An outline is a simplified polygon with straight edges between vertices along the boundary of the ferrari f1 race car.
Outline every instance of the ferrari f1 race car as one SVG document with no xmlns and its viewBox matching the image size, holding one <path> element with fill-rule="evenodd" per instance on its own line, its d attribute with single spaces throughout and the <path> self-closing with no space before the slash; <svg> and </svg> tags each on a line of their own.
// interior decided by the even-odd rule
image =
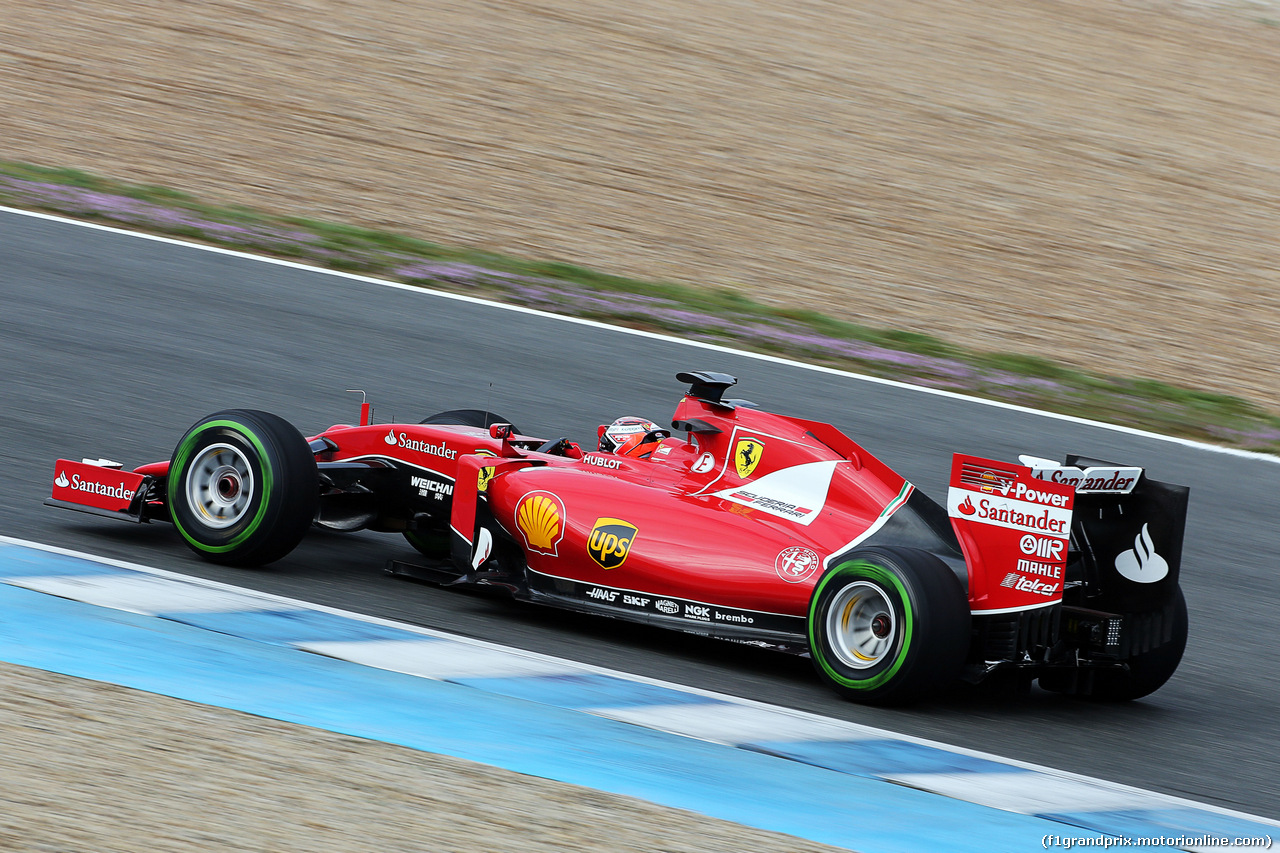
<svg viewBox="0 0 1280 853">
<path fill-rule="evenodd" d="M 977 683 L 998 675 L 1058 692 L 1118 701 L 1142 697 L 1163 685 L 1179 665 L 1188 633 L 1187 609 L 1178 582 L 1189 489 L 1147 478 L 1143 469 L 1075 456 L 1058 461 L 1022 456 L 1017 464 L 955 454 L 945 503 L 937 503 L 833 426 L 769 412 L 723 395 L 737 380 L 723 373 L 695 372 L 676 377 L 688 386 L 668 430 L 634 417 L 599 429 L 600 449 L 585 451 L 567 439 L 535 439 L 488 411 L 455 409 L 414 424 L 376 424 L 364 402 L 359 425 L 336 425 L 309 439 L 280 417 L 254 410 L 224 410 L 198 421 L 179 441 L 170 459 L 129 470 L 107 460 L 58 460 L 49 505 L 139 522 L 170 521 L 193 551 L 214 563 L 264 565 L 289 554 L 312 525 L 336 531 L 372 530 L 401 533 L 419 554 L 388 569 L 439 584 L 496 586 L 522 601 L 605 615 L 810 656 L 821 678 L 851 700 L 902 704 L 933 694 L 959 678 Z"/>
</svg>

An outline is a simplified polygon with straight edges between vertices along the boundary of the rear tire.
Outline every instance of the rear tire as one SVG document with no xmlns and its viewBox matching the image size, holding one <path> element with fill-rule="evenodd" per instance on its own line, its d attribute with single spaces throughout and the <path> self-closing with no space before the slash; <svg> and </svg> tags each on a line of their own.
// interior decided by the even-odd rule
<svg viewBox="0 0 1280 853">
<path fill-rule="evenodd" d="M 278 560 L 296 547 L 314 519 L 318 504 L 318 476 L 314 455 L 297 429 L 277 415 L 255 410 L 226 410 L 206 417 L 188 430 L 174 450 L 167 480 L 168 499 L 172 520 L 189 547 L 203 558 L 226 565 L 259 566 Z"/>
<path fill-rule="evenodd" d="M 931 553 L 909 548 L 877 547 L 858 551 L 822 577 L 812 593 L 808 621 L 810 655 L 821 677 L 842 696 L 869 704 L 905 704 L 942 691 L 959 677 L 969 648 L 970 612 L 965 592 L 953 570 Z"/>
<path fill-rule="evenodd" d="M 452 410 L 438 413 L 422 420 L 419 424 L 452 425 L 459 425 L 475 427 L 486 429 L 490 426 L 497 423 L 512 423 L 509 421 L 489 411 L 470 409 Z M 522 434 L 518 428 L 513 427 L 515 434 Z"/>
<path fill-rule="evenodd" d="M 1179 586 L 1176 590 L 1173 605 L 1171 637 L 1168 642 L 1147 652 L 1128 658 L 1128 671 L 1106 670 L 1094 673 L 1091 692 L 1081 698 L 1102 702 L 1119 702 L 1130 701 L 1147 696 L 1159 689 L 1169 680 L 1177 669 L 1184 653 L 1189 631 L 1189 617 L 1184 595 Z M 1041 686 L 1052 690 L 1052 681 L 1047 686 L 1042 676 Z"/>
</svg>

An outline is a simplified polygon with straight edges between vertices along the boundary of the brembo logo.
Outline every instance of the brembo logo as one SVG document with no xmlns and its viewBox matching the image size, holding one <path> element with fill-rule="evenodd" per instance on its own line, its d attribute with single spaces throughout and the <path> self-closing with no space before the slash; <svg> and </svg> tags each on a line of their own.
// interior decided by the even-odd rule
<svg viewBox="0 0 1280 853">
<path fill-rule="evenodd" d="M 85 480 L 76 472 L 69 480 L 63 471 L 58 476 L 53 483 L 60 488 L 71 488 L 72 490 L 124 500 L 131 500 L 135 494 L 134 490 L 129 488 L 122 483 L 112 486 L 97 482 Z"/>
<path fill-rule="evenodd" d="M 385 443 L 391 446 L 398 446 L 402 448 L 452 460 L 457 457 L 457 451 L 448 448 L 443 440 L 437 445 L 411 439 L 403 431 L 397 435 L 393 429 L 384 439 Z"/>
</svg>

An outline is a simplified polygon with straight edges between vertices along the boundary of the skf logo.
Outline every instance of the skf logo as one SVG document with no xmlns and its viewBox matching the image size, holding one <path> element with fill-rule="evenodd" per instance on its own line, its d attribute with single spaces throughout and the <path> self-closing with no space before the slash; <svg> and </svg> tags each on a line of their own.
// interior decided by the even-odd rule
<svg viewBox="0 0 1280 853">
<path fill-rule="evenodd" d="M 621 566 L 625 561 L 631 549 L 638 531 L 637 527 L 623 520 L 614 518 L 598 518 L 591 532 L 588 542 L 587 550 L 594 562 L 602 568 L 608 570 Z"/>
<path fill-rule="evenodd" d="M 496 468 L 492 466 L 487 466 L 479 469 L 477 481 L 477 490 L 481 492 L 486 492 L 490 482 L 496 474 Z"/>
<path fill-rule="evenodd" d="M 745 479 L 751 475 L 758 465 L 764 448 L 763 443 L 753 438 L 743 438 L 736 443 L 734 455 L 736 470 L 740 478 Z"/>
<path fill-rule="evenodd" d="M 527 494 L 518 503 L 515 514 L 515 524 L 523 536 L 529 549 L 535 552 L 558 557 L 557 548 L 565 532 L 565 511 L 562 501 L 550 492 L 535 491 Z"/>
</svg>

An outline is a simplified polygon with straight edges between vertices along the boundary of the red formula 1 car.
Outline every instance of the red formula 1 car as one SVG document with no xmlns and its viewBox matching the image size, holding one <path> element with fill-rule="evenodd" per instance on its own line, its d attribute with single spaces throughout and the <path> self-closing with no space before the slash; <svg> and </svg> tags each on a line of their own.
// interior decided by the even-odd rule
<svg viewBox="0 0 1280 853">
<path fill-rule="evenodd" d="M 1133 699 L 1158 689 L 1178 667 L 1187 637 L 1187 609 L 1177 582 L 1189 489 L 1152 480 L 1141 469 L 1076 457 L 1062 463 L 1024 456 L 1019 465 L 956 454 L 946 504 L 936 503 L 831 425 L 766 412 L 723 394 L 737 380 L 721 373 L 680 373 L 690 387 L 674 413 L 671 432 L 636 418 L 600 430 L 602 452 L 585 452 L 566 439 L 533 439 L 490 413 L 474 410 L 447 411 L 417 424 L 373 424 L 366 403 L 358 426 L 337 425 L 308 440 L 278 416 L 251 410 L 222 411 L 197 422 L 179 441 L 170 460 L 127 470 L 106 460 L 58 461 L 50 505 L 137 521 L 170 520 L 190 547 L 210 561 L 236 565 L 264 565 L 289 553 L 312 525 L 340 531 L 365 529 L 402 533 L 422 557 L 393 563 L 391 570 L 440 583 L 498 586 L 521 600 L 605 615 L 810 655 L 820 675 L 839 692 L 858 701 L 901 703 L 938 691 L 959 677 L 976 683 L 1001 671 L 1050 690 L 1109 699 Z"/>
</svg>

